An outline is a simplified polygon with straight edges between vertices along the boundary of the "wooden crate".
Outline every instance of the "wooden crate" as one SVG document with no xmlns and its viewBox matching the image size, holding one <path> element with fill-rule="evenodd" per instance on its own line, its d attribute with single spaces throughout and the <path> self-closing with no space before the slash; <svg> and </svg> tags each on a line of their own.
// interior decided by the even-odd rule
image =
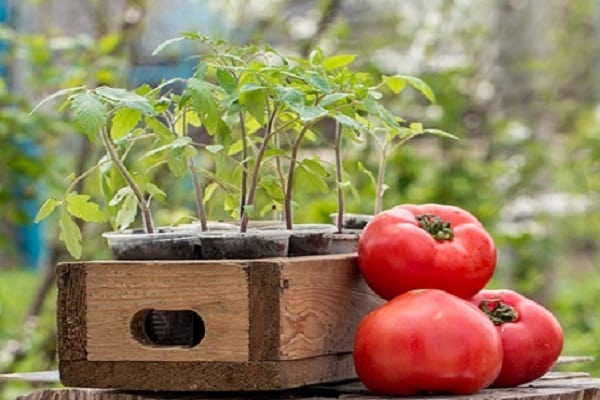
<svg viewBox="0 0 600 400">
<path fill-rule="evenodd" d="M 61 382 L 68 386 L 138 390 L 183 391 L 233 391 L 287 389 L 310 384 L 340 381 L 355 377 L 351 352 L 355 329 L 362 316 L 384 302 L 368 288 L 360 274 L 355 254 L 237 261 L 99 261 L 61 264 L 57 267 L 58 291 L 58 353 Z M 148 310 L 191 310 L 201 317 L 205 331 L 203 339 L 193 347 L 155 345 L 144 339 L 139 319 Z"/>
</svg>

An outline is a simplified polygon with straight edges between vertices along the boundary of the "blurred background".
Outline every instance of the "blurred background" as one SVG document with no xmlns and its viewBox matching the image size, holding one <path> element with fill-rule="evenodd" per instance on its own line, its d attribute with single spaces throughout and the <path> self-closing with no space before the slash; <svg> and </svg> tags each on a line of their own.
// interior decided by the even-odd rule
<svg viewBox="0 0 600 400">
<path fill-rule="evenodd" d="M 30 116 L 30 111 L 43 97 L 64 87 L 107 85 L 129 87 L 193 73 L 195 49 L 189 45 L 172 46 L 159 57 L 151 53 L 163 41 L 189 30 L 238 43 L 268 43 L 287 54 L 306 55 L 317 46 L 326 54 L 345 53 L 357 54 L 356 68 L 390 75 L 405 74 L 421 77 L 434 89 L 438 103 L 430 105 L 419 94 L 408 91 L 390 101 L 389 107 L 409 119 L 413 118 L 461 137 L 459 141 L 422 137 L 408 143 L 392 156 L 386 175 L 385 208 L 401 203 L 437 202 L 458 205 L 475 214 L 491 233 L 499 249 L 498 269 L 490 287 L 513 288 L 549 307 L 557 316 L 566 331 L 565 354 L 595 356 L 597 361 L 578 368 L 600 375 L 600 261 L 598 252 L 600 232 L 600 46 L 600 1 L 596 0 L 427 0 L 169 0 L 0 0 L 0 372 L 31 371 L 56 369 L 54 265 L 69 258 L 58 238 L 57 220 L 50 219 L 39 225 L 32 221 L 44 199 L 64 191 L 68 171 L 83 171 L 101 150 L 99 144 L 88 140 L 52 107 Z M 348 200 L 347 211 L 372 213 L 373 189 L 367 175 L 360 172 L 357 161 L 374 166 L 377 160 L 361 159 L 362 151 L 349 152 L 345 166 L 356 179 L 356 194 Z M 327 222 L 329 214 L 335 210 L 335 191 L 308 195 L 298 199 L 297 219 Z M 96 224 L 84 227 L 84 259 L 110 258 L 100 233 L 111 228 Z M 0 383 L 0 399 L 10 399 L 33 388 L 22 383 Z M 174 188 L 171 200 L 180 208 L 193 207 L 185 201 L 189 188 Z"/>
</svg>

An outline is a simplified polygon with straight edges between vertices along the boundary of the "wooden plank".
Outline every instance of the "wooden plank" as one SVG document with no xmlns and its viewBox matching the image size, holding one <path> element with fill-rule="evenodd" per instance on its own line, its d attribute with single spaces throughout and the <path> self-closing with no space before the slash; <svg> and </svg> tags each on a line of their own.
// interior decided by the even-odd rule
<svg viewBox="0 0 600 400">
<path fill-rule="evenodd" d="M 291 260 L 282 267 L 280 311 L 282 320 L 280 359 L 285 360 L 348 352 L 352 351 L 355 328 L 359 322 L 367 313 L 385 302 L 367 286 L 360 273 L 355 255 L 317 257 L 309 256 Z"/>
<path fill-rule="evenodd" d="M 228 362 L 177 362 L 155 361 L 151 362 L 129 361 L 114 362 L 108 361 L 59 361 L 59 367 L 62 384 L 69 386 L 138 390 L 183 391 L 255 391 L 288 389 L 326 381 L 337 381 L 351 379 L 355 377 L 351 354 L 317 357 L 308 359 L 285 361 L 246 362 L 242 363 Z"/>
<path fill-rule="evenodd" d="M 65 389 L 54 389 L 38 391 L 18 398 L 18 400 L 167 400 L 218 399 L 222 400 L 245 399 L 263 399 L 267 398 L 275 400 L 292 399 L 373 399 L 382 400 L 388 398 L 384 396 L 372 396 L 358 381 L 344 384 L 311 386 L 291 390 L 264 392 L 232 392 L 228 393 L 192 392 L 185 393 L 163 392 L 129 392 L 116 390 L 71 388 Z M 470 396 L 433 396 L 403 397 L 402 400 L 420 400 L 433 398 L 437 400 L 524 400 L 595 400 L 600 399 L 600 378 L 574 378 L 561 381 L 540 379 L 522 387 L 502 389 L 487 389 Z"/>
<path fill-rule="evenodd" d="M 280 338 L 280 324 L 279 305 L 280 289 L 281 262 L 256 261 L 250 264 L 248 280 L 249 284 L 249 304 L 250 308 L 249 323 L 250 338 L 249 343 L 249 361 L 274 360 L 278 359 Z"/>
<path fill-rule="evenodd" d="M 247 270 L 246 263 L 170 262 L 118 262 L 91 262 L 85 264 L 86 275 L 85 284 L 87 310 L 86 314 L 87 334 L 87 360 L 92 361 L 207 361 L 211 360 L 230 361 L 247 361 L 249 342 L 248 320 L 249 316 Z M 204 339 L 195 347 L 154 346 L 137 340 L 132 333 L 132 319 L 138 312 L 151 309 L 160 310 L 192 310 L 202 318 L 206 331 Z M 68 360 L 73 358 L 64 358 L 61 352 L 61 359 Z"/>
<path fill-rule="evenodd" d="M 57 306 L 57 350 L 63 360 L 85 360 L 87 357 L 87 337 L 86 322 L 87 318 L 85 270 L 84 265 L 80 263 L 67 263 L 63 264 L 59 264 L 56 271 L 58 291 Z"/>
</svg>

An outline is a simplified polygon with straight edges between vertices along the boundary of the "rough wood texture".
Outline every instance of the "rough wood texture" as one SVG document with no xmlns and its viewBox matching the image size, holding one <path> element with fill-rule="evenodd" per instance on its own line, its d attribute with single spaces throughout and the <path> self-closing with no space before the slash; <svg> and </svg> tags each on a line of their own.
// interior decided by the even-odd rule
<svg viewBox="0 0 600 400">
<path fill-rule="evenodd" d="M 205 392 L 182 393 L 164 392 L 128 392 L 113 390 L 68 389 L 59 389 L 40 391 L 18 398 L 18 400 L 167 400 L 218 399 L 222 400 L 245 399 L 374 399 L 386 399 L 386 397 L 370 395 L 363 386 L 356 382 L 339 385 L 315 386 L 298 389 L 272 392 L 238 393 L 225 393 L 213 394 Z M 505 389 L 484 390 L 472 396 L 434 396 L 438 400 L 456 400 L 460 399 L 479 400 L 523 400 L 595 400 L 600 399 L 600 379 L 576 377 L 570 379 L 568 375 L 558 379 L 542 379 L 521 387 Z M 410 400 L 423 399 L 432 397 L 403 397 L 404 400 Z"/>
<path fill-rule="evenodd" d="M 367 286 L 360 274 L 356 258 L 349 259 L 350 264 L 336 262 L 336 259 L 326 259 L 306 258 L 298 265 L 290 265 L 282 269 L 282 289 L 280 311 L 282 320 L 281 329 L 280 359 L 292 359 L 352 351 L 355 328 L 362 317 L 382 302 Z"/>
<path fill-rule="evenodd" d="M 248 361 L 248 327 L 249 313 L 246 265 L 242 263 L 203 264 L 196 266 L 172 263 L 130 263 L 109 263 L 86 264 L 87 341 L 87 361 L 191 361 L 195 360 Z M 136 340 L 131 333 L 132 318 L 139 312 L 147 309 L 164 310 L 193 310 L 202 317 L 206 327 L 206 334 L 200 345 L 191 348 L 175 347 L 154 347 Z"/>
<path fill-rule="evenodd" d="M 57 284 L 58 288 L 57 311 L 57 350 L 63 360 L 85 360 L 87 356 L 86 347 L 86 323 L 87 319 L 85 271 L 84 265 L 78 264 L 62 264 L 57 267 Z"/>
<path fill-rule="evenodd" d="M 338 381 L 355 377 L 351 356 L 354 331 L 361 317 L 384 302 L 367 287 L 360 274 L 355 254 L 282 258 L 247 261 L 201 261 L 123 262 L 111 261 L 64 264 L 59 267 L 66 277 L 59 285 L 59 353 L 61 379 L 70 386 L 101 387 L 147 390 L 242 390 L 291 388 L 309 383 Z M 196 312 L 204 321 L 205 337 L 194 347 L 158 346 L 147 337 L 142 316 L 151 310 L 190 310 Z"/>
<path fill-rule="evenodd" d="M 62 383 L 67 386 L 139 390 L 182 391 L 256 391 L 295 388 L 311 384 L 352 379 L 355 375 L 351 354 L 347 353 L 342 355 L 317 357 L 299 360 L 248 362 L 167 362 L 161 361 L 131 362 L 127 361 L 117 362 L 61 361 L 59 366 Z"/>
</svg>

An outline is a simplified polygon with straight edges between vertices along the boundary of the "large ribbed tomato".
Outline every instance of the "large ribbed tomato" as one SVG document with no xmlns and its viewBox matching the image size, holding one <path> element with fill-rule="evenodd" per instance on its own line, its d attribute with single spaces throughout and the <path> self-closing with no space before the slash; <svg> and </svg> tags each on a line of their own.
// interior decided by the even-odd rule
<svg viewBox="0 0 600 400">
<path fill-rule="evenodd" d="M 492 277 L 496 264 L 496 250 L 494 242 L 482 224 L 471 214 L 463 209 L 454 206 L 434 204 L 412 205 L 407 204 L 398 206 L 378 214 L 367 224 L 360 236 L 358 250 L 358 257 L 360 269 L 366 281 L 375 292 L 385 299 L 390 299 L 399 294 L 412 289 L 427 288 L 441 289 L 463 298 L 469 298 L 483 288 Z"/>
<path fill-rule="evenodd" d="M 491 321 L 472 304 L 465 300 L 438 289 L 423 289 L 406 292 L 371 312 L 360 322 L 356 332 L 353 353 L 355 367 L 358 377 L 371 392 L 384 395 L 412 395 L 420 393 L 433 393 L 472 394 L 490 385 L 495 379 L 500 371 L 502 359 L 502 347 L 499 335 Z"/>
<path fill-rule="evenodd" d="M 480 308 L 492 321 L 496 326 L 502 340 L 504 356 L 502 370 L 491 386 L 498 387 L 508 387 L 515 386 L 529 382 L 542 376 L 550 369 L 561 353 L 563 345 L 563 331 L 558 321 L 550 311 L 538 303 L 522 295 L 511 290 L 483 290 L 472 298 L 471 302 Z"/>
</svg>

